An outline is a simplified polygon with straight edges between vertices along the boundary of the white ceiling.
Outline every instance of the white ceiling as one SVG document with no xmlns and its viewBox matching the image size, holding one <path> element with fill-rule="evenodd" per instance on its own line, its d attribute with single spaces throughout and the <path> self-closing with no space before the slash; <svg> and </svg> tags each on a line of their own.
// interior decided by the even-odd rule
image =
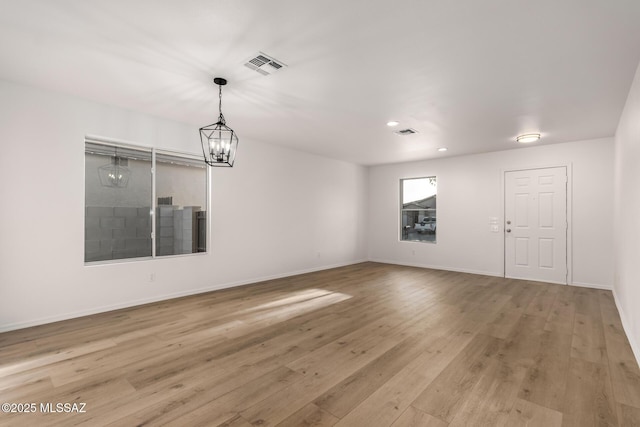
<svg viewBox="0 0 640 427">
<path fill-rule="evenodd" d="M 223 92 L 223 111 L 229 125 L 243 138 L 260 140 L 365 165 L 397 162 L 516 148 L 515 137 L 521 133 L 541 131 L 541 144 L 613 136 L 640 56 L 640 1 L 636 0 L 398 0 L 394 1 L 334 0 L 102 0 L 0 0 L 0 78 L 51 89 L 192 124 L 195 130 L 217 120 L 217 89 L 212 82 L 213 75 L 230 80 Z M 276 74 L 265 77 L 243 66 L 245 61 L 260 50 L 289 65 Z M 385 125 L 391 118 L 420 132 L 416 135 L 398 137 Z M 450 150 L 444 154 L 435 150 L 443 146 Z"/>
</svg>

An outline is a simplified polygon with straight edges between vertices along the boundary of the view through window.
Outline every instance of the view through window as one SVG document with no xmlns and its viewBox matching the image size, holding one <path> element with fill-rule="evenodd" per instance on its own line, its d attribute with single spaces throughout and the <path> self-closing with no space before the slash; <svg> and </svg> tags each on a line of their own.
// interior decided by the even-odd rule
<svg viewBox="0 0 640 427">
<path fill-rule="evenodd" d="M 437 230 L 436 199 L 437 193 L 436 176 L 418 178 L 402 179 L 400 183 L 401 187 L 401 228 L 400 232 L 401 240 L 406 241 L 429 242 L 435 243 Z"/>
</svg>

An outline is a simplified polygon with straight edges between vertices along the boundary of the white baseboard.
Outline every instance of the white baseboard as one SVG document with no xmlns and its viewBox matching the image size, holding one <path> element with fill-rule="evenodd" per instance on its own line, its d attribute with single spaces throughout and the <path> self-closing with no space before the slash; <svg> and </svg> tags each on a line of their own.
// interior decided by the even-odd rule
<svg viewBox="0 0 640 427">
<path fill-rule="evenodd" d="M 613 287 L 604 285 L 598 284 L 587 283 L 581 282 L 575 282 L 575 281 L 570 284 L 573 286 L 583 287 L 596 289 L 607 290 L 612 290 L 612 288 Z"/>
<path fill-rule="evenodd" d="M 631 334 L 632 330 L 629 325 L 629 323 L 621 305 L 617 296 L 617 294 L 614 287 L 613 291 L 614 301 L 619 313 L 624 331 L 630 344 L 632 350 L 639 367 L 640 365 L 640 347 L 633 334 Z"/>
<path fill-rule="evenodd" d="M 451 271 L 456 272 L 466 273 L 489 276 L 496 277 L 503 277 L 501 273 L 499 273 L 488 271 L 483 271 L 467 269 L 463 269 L 454 267 L 434 265 L 419 263 L 412 263 L 402 262 L 395 260 L 388 260 L 382 259 L 372 258 L 368 261 L 373 262 L 406 266 L 439 270 Z"/>
<path fill-rule="evenodd" d="M 61 314 L 54 316 L 45 317 L 23 322 L 18 322 L 4 325 L 0 325 L 0 333 L 46 324 L 117 310 L 162 301 L 219 290 L 257 283 L 270 280 L 293 276 L 357 264 L 368 261 L 365 259 L 348 262 L 322 266 L 299 270 L 268 276 L 264 276 L 202 288 L 167 294 L 115 304 L 96 307 L 90 309 Z"/>
</svg>

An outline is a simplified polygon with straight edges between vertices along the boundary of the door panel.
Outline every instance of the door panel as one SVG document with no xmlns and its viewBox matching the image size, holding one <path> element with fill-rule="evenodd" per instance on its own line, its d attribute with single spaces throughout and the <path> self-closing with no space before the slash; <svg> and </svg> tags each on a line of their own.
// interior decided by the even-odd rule
<svg viewBox="0 0 640 427">
<path fill-rule="evenodd" d="M 553 239 L 541 238 L 539 241 L 539 268 L 547 268 L 554 269 L 554 243 L 555 243 Z"/>
<path fill-rule="evenodd" d="M 566 167 L 538 169 L 505 172 L 505 277 L 567 284 L 567 200 L 567 192 L 566 187 L 567 179 Z"/>
<path fill-rule="evenodd" d="M 515 194 L 515 199 L 514 226 L 521 228 L 528 228 L 529 224 L 529 194 Z"/>
<path fill-rule="evenodd" d="M 553 184 L 554 180 L 554 177 L 551 175 L 547 175 L 543 176 L 540 176 L 538 179 L 539 184 L 542 185 L 549 185 Z"/>
<path fill-rule="evenodd" d="M 541 228 L 554 228 L 554 214 L 553 210 L 554 202 L 554 193 L 539 193 L 539 204 L 538 208 L 539 222 Z"/>
<path fill-rule="evenodd" d="M 527 238 L 520 237 L 515 239 L 515 265 L 527 267 L 529 264 L 529 256 L 528 252 L 529 248 L 529 239 Z"/>
</svg>

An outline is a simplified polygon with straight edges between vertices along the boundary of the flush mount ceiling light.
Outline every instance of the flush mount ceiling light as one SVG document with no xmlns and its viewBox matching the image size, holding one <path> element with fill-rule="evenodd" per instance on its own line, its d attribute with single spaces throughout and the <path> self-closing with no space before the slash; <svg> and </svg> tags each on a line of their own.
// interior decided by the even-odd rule
<svg viewBox="0 0 640 427">
<path fill-rule="evenodd" d="M 442 148 L 438 148 L 437 151 L 442 152 L 444 152 L 448 150 L 446 147 L 440 147 Z"/>
<path fill-rule="evenodd" d="M 236 133 L 231 128 L 226 125 L 226 122 L 221 110 L 222 98 L 222 86 L 227 85 L 227 79 L 216 77 L 213 82 L 219 86 L 219 117 L 217 122 L 199 129 L 204 158 L 204 161 L 211 166 L 220 166 L 233 167 L 238 144 L 238 138 Z"/>
<path fill-rule="evenodd" d="M 400 123 L 397 121 L 392 120 L 387 122 L 387 126 L 392 127 L 396 126 Z"/>
<path fill-rule="evenodd" d="M 515 140 L 519 143 L 530 143 L 538 141 L 540 138 L 540 134 L 538 133 L 529 133 L 531 134 L 527 134 L 519 135 Z"/>
</svg>

